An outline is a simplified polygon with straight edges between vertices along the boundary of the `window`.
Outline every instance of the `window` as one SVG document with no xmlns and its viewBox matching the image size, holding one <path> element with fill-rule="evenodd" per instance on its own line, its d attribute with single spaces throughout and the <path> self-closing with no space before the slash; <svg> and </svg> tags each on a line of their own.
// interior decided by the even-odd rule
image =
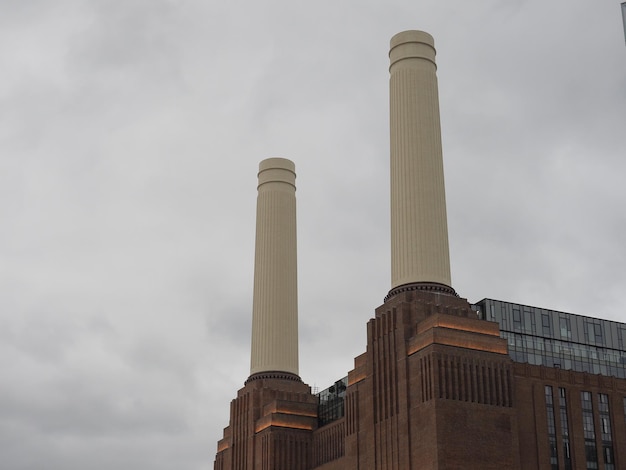
<svg viewBox="0 0 626 470">
<path fill-rule="evenodd" d="M 547 336 L 551 336 L 551 325 L 550 316 L 547 314 L 543 314 L 541 315 L 542 319 L 542 329 L 543 335 Z"/>
<path fill-rule="evenodd" d="M 587 467 L 585 467 L 589 470 L 594 470 L 598 468 L 597 452 L 595 442 L 585 441 L 585 451 Z"/>
<path fill-rule="evenodd" d="M 544 388 L 545 395 L 548 435 L 548 442 L 550 449 L 550 462 L 552 470 L 559 470 L 558 461 L 558 457 L 556 435 L 556 429 L 554 409 L 553 392 L 552 387 L 547 384 Z"/>
<path fill-rule="evenodd" d="M 601 414 L 605 413 L 608 414 L 609 410 L 609 398 L 607 394 L 603 394 L 602 393 L 598 394 L 598 400 L 599 404 L 598 409 Z"/>
<path fill-rule="evenodd" d="M 594 330 L 595 342 L 598 343 L 602 344 L 603 342 L 603 338 L 602 325 L 600 324 L 594 324 Z"/>
<path fill-rule="evenodd" d="M 585 449 L 587 468 L 589 470 L 593 470 L 598 469 L 597 449 L 595 439 L 595 433 L 593 417 L 593 409 L 592 396 L 591 392 L 585 391 L 581 391 L 581 399 L 583 419 L 583 430 L 585 442 Z"/>
<path fill-rule="evenodd" d="M 559 321 L 560 331 L 561 337 L 570 338 L 571 338 L 571 328 L 570 319 L 565 317 L 560 317 Z"/>
<path fill-rule="evenodd" d="M 606 394 L 599 393 L 598 396 L 598 411 L 600 422 L 600 428 L 603 447 L 603 454 L 605 466 L 605 470 L 614 470 L 613 448 L 611 426 L 609 396 Z"/>
<path fill-rule="evenodd" d="M 618 337 L 618 347 L 623 350 L 625 345 L 626 335 L 626 328 L 624 328 L 620 326 L 619 325 L 617 329 Z"/>
<path fill-rule="evenodd" d="M 528 310 L 524 310 L 523 315 L 524 331 L 528 333 L 536 333 L 535 317 L 532 312 Z"/>
<path fill-rule="evenodd" d="M 566 389 L 560 386 L 559 391 L 559 406 L 561 426 L 561 431 L 563 444 L 563 448 L 564 470 L 572 470 L 570 449 L 569 432 L 569 424 L 567 408 Z"/>
<path fill-rule="evenodd" d="M 483 315 L 487 319 L 494 313 L 500 324 L 500 336 L 508 340 L 508 352 L 513 361 L 596 374 L 626 378 L 626 349 L 618 347 L 618 339 L 621 345 L 626 345 L 626 325 L 570 314 L 513 304 L 485 303 Z"/>
<path fill-rule="evenodd" d="M 513 309 L 513 322 L 514 330 L 519 332 L 522 328 L 521 313 L 519 309 Z"/>
<path fill-rule="evenodd" d="M 604 344 L 603 335 L 603 331 L 602 324 L 596 321 L 585 320 L 585 325 L 584 323 L 585 331 L 585 339 L 591 343 L 599 344 L 600 345 Z"/>
<path fill-rule="evenodd" d="M 615 469 L 614 462 L 613 447 L 611 446 L 604 446 L 604 452 L 603 450 L 604 457 L 605 469 L 608 470 L 613 470 Z"/>
</svg>

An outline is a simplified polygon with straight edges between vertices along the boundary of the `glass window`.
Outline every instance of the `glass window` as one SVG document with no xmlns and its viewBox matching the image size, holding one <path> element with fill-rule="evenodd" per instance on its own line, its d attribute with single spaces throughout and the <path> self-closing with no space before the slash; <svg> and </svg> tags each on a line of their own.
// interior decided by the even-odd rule
<svg viewBox="0 0 626 470">
<path fill-rule="evenodd" d="M 605 445 L 603 454 L 604 456 L 605 470 L 613 470 L 615 469 L 614 462 L 613 447 L 609 445 Z"/>
<path fill-rule="evenodd" d="M 598 410 L 600 422 L 600 428 L 602 441 L 606 444 L 610 444 L 612 441 L 612 436 L 610 416 L 609 409 L 609 395 L 600 393 L 602 394 L 598 394 Z"/>
<path fill-rule="evenodd" d="M 587 317 L 579 317 L 574 315 L 509 303 L 489 302 L 483 305 L 483 316 L 489 317 L 494 313 L 500 324 L 501 336 L 507 339 L 510 357 L 516 362 L 527 362 L 534 364 L 618 377 L 626 379 L 626 354 L 624 347 L 617 347 L 618 340 L 626 347 L 626 325 Z"/>
<path fill-rule="evenodd" d="M 564 470 L 572 470 L 570 450 L 569 431 L 569 426 L 567 408 L 567 401 L 566 397 L 567 393 L 565 388 L 561 387 L 559 389 L 559 406 L 563 447 Z"/>
<path fill-rule="evenodd" d="M 520 310 L 518 309 L 513 309 L 513 323 L 514 329 L 515 331 L 519 331 L 522 329 L 521 314 Z"/>
<path fill-rule="evenodd" d="M 598 396 L 599 408 L 598 408 L 600 413 L 608 413 L 609 409 L 609 398 L 607 394 L 602 394 L 601 392 Z"/>
<path fill-rule="evenodd" d="M 585 441 L 585 450 L 587 465 L 587 469 L 591 470 L 598 469 L 598 463 L 596 446 L 595 442 L 591 441 Z"/>
<path fill-rule="evenodd" d="M 334 385 L 318 393 L 317 392 L 318 402 L 318 417 L 319 425 L 322 426 L 338 419 L 344 416 L 344 403 L 347 386 L 347 377 L 345 377 L 337 381 L 336 381 Z"/>
<path fill-rule="evenodd" d="M 602 342 L 603 335 L 602 330 L 602 325 L 600 324 L 594 324 L 594 333 L 596 342 Z"/>
<path fill-rule="evenodd" d="M 563 441 L 563 445 L 564 465 L 564 469 L 567 470 L 572 470 L 571 459 L 570 446 L 569 439 L 564 437 Z"/>
<path fill-rule="evenodd" d="M 535 325 L 535 320 L 534 316 L 530 311 L 526 310 L 524 310 L 523 315 L 524 331 L 531 333 L 535 333 L 536 328 Z"/>
<path fill-rule="evenodd" d="M 569 318 L 561 317 L 560 317 L 559 321 L 561 337 L 571 338 L 571 327 Z"/>
<path fill-rule="evenodd" d="M 585 435 L 585 437 L 589 437 L 590 438 L 594 437 L 594 429 L 593 416 L 590 414 L 586 414 L 584 415 L 583 416 L 583 428 Z"/>
<path fill-rule="evenodd" d="M 543 334 L 547 336 L 551 336 L 551 327 L 550 316 L 546 314 L 541 314 L 542 320 L 542 328 Z"/>
<path fill-rule="evenodd" d="M 581 399 L 583 419 L 583 431 L 585 442 L 587 469 L 597 469 L 598 465 L 597 450 L 595 440 L 595 433 L 593 415 L 593 411 L 592 396 L 591 392 L 585 391 L 581 391 Z"/>
<path fill-rule="evenodd" d="M 548 444 L 550 449 L 551 467 L 554 470 L 558 470 L 558 459 L 556 435 L 556 430 L 553 396 L 553 390 L 551 386 L 545 384 L 544 389 L 546 404 L 546 408 L 548 439 Z"/>
<path fill-rule="evenodd" d="M 567 411 L 564 407 L 560 407 L 560 416 L 562 428 L 562 432 L 563 436 L 567 436 L 569 435 L 568 422 L 568 418 Z"/>
</svg>

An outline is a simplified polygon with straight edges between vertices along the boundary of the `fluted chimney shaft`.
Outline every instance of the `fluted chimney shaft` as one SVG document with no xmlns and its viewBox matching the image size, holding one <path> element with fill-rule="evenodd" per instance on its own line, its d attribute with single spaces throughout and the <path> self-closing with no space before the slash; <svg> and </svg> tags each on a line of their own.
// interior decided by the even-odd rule
<svg viewBox="0 0 626 470">
<path fill-rule="evenodd" d="M 391 38 L 390 57 L 391 200 L 392 289 L 408 284 L 429 283 L 451 285 L 440 122 L 434 42 L 429 34 L 419 31 L 404 31 Z"/>
<path fill-rule="evenodd" d="M 298 328 L 297 287 L 295 165 L 289 160 L 281 158 L 269 158 L 259 164 L 253 302 L 253 315 L 250 377 L 256 374 L 277 372 L 298 375 Z"/>
</svg>

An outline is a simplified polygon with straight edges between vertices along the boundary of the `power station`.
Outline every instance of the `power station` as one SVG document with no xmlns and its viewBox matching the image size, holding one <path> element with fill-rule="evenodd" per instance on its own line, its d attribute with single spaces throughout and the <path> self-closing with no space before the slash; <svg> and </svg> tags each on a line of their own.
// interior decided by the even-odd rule
<svg viewBox="0 0 626 470">
<path fill-rule="evenodd" d="M 354 359 L 354 368 L 328 389 L 317 395 L 299 378 L 298 349 L 295 165 L 287 159 L 271 158 L 259 163 L 250 375 L 231 403 L 229 424 L 217 446 L 214 470 L 349 470 L 542 469 L 557 470 L 626 468 L 626 324 L 486 299 L 473 305 L 454 291 L 451 279 L 434 40 L 422 31 L 404 31 L 391 38 L 390 69 L 391 285 L 384 301 L 367 324 L 367 350 Z"/>
</svg>

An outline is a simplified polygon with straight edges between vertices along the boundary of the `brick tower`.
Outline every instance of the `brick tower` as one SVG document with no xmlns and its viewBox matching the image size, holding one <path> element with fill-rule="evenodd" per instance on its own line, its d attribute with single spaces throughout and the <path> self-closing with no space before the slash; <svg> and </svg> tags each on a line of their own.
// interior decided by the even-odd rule
<svg viewBox="0 0 626 470">
<path fill-rule="evenodd" d="M 422 31 L 405 31 L 392 37 L 390 53 L 391 209 L 391 289 L 367 326 L 367 351 L 355 359 L 355 368 L 348 375 L 345 423 L 346 431 L 344 468 L 365 469 L 515 469 L 518 465 L 515 414 L 513 409 L 512 362 L 507 354 L 506 341 L 500 338 L 497 324 L 479 320 L 467 301 L 459 297 L 451 286 L 435 53 L 433 38 Z M 329 468 L 343 468 L 336 460 Z"/>
<path fill-rule="evenodd" d="M 215 470 L 306 470 L 310 468 L 309 460 L 312 432 L 317 426 L 317 400 L 307 385 L 302 382 L 298 374 L 298 344 L 297 297 L 295 167 L 291 161 L 280 158 L 271 158 L 260 162 L 258 178 L 257 215 L 254 282 L 251 369 L 250 376 L 231 404 L 230 423 L 218 445 L 218 450 L 214 466 Z"/>
</svg>

